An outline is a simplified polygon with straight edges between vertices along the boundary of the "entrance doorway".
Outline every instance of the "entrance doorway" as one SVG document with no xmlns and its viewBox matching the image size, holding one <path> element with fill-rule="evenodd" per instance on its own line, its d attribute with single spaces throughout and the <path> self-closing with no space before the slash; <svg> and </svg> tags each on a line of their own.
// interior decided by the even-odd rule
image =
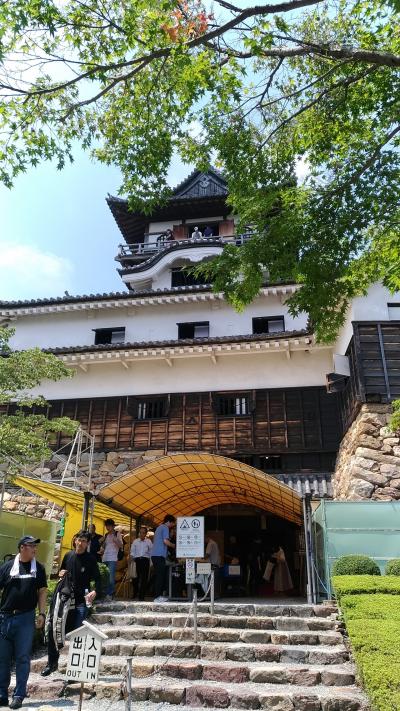
<svg viewBox="0 0 400 711">
<path fill-rule="evenodd" d="M 205 529 L 211 539 L 217 543 L 221 562 L 219 577 L 219 593 L 225 597 L 251 597 L 264 598 L 280 596 L 303 596 L 305 592 L 305 557 L 303 527 L 258 508 L 239 504 L 218 505 L 196 513 L 205 517 Z"/>
</svg>

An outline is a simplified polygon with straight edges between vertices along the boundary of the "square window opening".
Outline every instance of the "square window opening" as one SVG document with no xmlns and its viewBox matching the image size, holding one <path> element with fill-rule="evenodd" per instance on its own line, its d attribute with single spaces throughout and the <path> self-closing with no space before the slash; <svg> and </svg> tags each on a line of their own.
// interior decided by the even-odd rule
<svg viewBox="0 0 400 711">
<path fill-rule="evenodd" d="M 125 343 L 125 327 L 119 327 L 117 328 L 112 328 L 94 329 L 95 337 L 95 345 L 110 344 Z"/>
<path fill-rule="evenodd" d="M 188 339 L 205 338 L 209 337 L 209 322 L 189 322 L 187 323 L 178 323 L 178 339 Z"/>
<path fill-rule="evenodd" d="M 253 334 L 266 334 L 277 333 L 285 331 L 284 316 L 274 316 L 272 317 L 256 317 L 252 319 L 253 330 Z"/>
</svg>

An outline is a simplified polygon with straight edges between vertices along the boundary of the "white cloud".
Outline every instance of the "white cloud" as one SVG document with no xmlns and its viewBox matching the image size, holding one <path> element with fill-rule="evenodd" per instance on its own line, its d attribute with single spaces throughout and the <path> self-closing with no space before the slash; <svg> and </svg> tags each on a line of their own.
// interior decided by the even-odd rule
<svg viewBox="0 0 400 711">
<path fill-rule="evenodd" d="M 73 267 L 69 260 L 46 251 L 42 251 L 34 245 L 14 244 L 8 242 L 0 244 L 0 300 L 13 300 L 46 297 L 50 296 L 63 295 L 64 291 L 71 288 Z"/>
</svg>

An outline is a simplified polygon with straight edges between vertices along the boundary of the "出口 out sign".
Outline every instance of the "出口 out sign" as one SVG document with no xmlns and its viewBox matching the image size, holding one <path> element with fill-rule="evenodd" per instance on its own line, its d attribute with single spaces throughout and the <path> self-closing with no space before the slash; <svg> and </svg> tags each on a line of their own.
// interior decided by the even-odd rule
<svg viewBox="0 0 400 711">
<path fill-rule="evenodd" d="M 71 681 L 86 682 L 96 682 L 98 677 L 102 643 L 108 636 L 86 621 L 84 621 L 82 626 L 68 633 L 65 638 L 69 640 L 69 649 L 67 666 L 65 674 L 67 680 Z"/>
</svg>

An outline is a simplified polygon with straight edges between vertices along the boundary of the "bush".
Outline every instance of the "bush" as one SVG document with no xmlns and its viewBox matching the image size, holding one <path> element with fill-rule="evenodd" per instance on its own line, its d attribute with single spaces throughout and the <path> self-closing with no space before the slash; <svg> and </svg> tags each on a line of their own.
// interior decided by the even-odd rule
<svg viewBox="0 0 400 711">
<path fill-rule="evenodd" d="M 107 566 L 103 563 L 99 563 L 98 565 L 100 573 L 101 580 L 100 589 L 98 592 L 99 594 L 98 596 L 100 599 L 106 595 L 106 591 L 109 583 L 109 570 Z"/>
<path fill-rule="evenodd" d="M 336 576 L 332 578 L 332 583 L 337 599 L 340 600 L 345 595 L 377 594 L 378 593 L 394 595 L 400 595 L 400 578 L 396 576 L 382 576 L 382 577 L 366 575 L 357 575 L 353 576 Z"/>
<path fill-rule="evenodd" d="M 367 556 L 363 555 L 345 555 L 336 560 L 332 568 L 332 575 L 338 576 L 345 575 L 374 575 L 379 576 L 381 575 L 379 567 L 375 561 Z"/>
<path fill-rule="evenodd" d="M 385 569 L 385 575 L 394 576 L 400 576 L 400 559 L 395 559 L 388 562 Z"/>
<path fill-rule="evenodd" d="M 340 604 L 360 676 L 372 703 L 373 711 L 400 711 L 400 637 L 399 633 L 400 607 L 394 593 L 400 594 L 400 578 L 395 576 L 380 577 L 372 576 L 343 576 L 334 578 L 335 592 L 341 591 Z M 364 594 L 360 594 L 360 588 L 364 588 Z"/>
</svg>

